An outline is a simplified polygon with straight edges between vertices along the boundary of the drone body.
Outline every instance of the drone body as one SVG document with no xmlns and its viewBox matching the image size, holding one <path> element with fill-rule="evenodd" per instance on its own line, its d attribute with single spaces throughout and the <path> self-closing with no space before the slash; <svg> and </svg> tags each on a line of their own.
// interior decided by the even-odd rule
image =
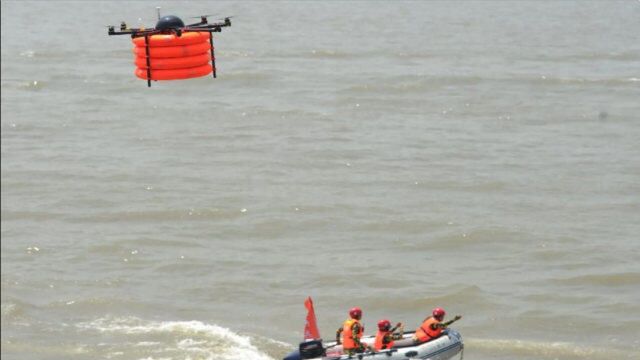
<svg viewBox="0 0 640 360">
<path fill-rule="evenodd" d="M 225 18 L 224 22 L 209 24 L 206 16 L 201 16 L 198 23 L 187 25 L 177 16 L 170 15 L 161 17 L 154 28 L 129 28 L 123 21 L 120 26 L 120 31 L 116 31 L 114 26 L 108 26 L 108 35 L 131 35 L 134 46 L 135 61 L 136 67 L 135 74 L 138 78 L 145 79 L 150 87 L 152 80 L 172 80 L 194 78 L 208 75 L 212 73 L 214 78 L 216 77 L 215 59 L 213 41 L 213 32 L 221 32 L 222 27 L 231 26 L 230 17 Z"/>
</svg>

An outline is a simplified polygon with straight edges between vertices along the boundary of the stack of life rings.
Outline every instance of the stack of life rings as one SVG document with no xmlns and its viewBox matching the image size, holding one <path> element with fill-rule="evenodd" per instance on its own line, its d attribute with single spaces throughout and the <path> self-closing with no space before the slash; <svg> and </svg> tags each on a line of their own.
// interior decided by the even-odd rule
<svg viewBox="0 0 640 360">
<path fill-rule="evenodd" d="M 216 70 L 212 64 L 212 44 L 210 32 L 183 32 L 180 37 L 175 34 L 159 34 L 148 36 L 136 37 L 132 39 L 134 46 L 135 62 L 136 66 L 135 75 L 139 78 L 147 80 L 170 80 L 185 79 L 205 76 Z"/>
</svg>

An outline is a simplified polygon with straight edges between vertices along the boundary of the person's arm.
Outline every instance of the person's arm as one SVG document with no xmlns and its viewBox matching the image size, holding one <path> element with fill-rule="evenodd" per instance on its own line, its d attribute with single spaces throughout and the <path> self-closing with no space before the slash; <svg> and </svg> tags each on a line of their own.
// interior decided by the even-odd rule
<svg viewBox="0 0 640 360">
<path fill-rule="evenodd" d="M 404 332 L 404 327 L 402 323 L 400 322 L 398 322 L 395 327 L 391 330 L 392 335 L 391 336 L 393 340 L 397 340 L 402 339 Z M 401 330 L 397 333 L 394 332 L 399 328 Z"/>
<path fill-rule="evenodd" d="M 357 347 L 361 347 L 361 344 L 360 339 L 358 336 L 360 329 L 360 325 L 356 323 L 352 327 L 352 338 Z"/>
<path fill-rule="evenodd" d="M 336 332 L 336 341 L 337 345 L 340 345 L 341 344 L 340 337 L 343 330 L 343 329 L 341 326 Z"/>
<path fill-rule="evenodd" d="M 453 319 L 447 322 L 443 323 L 433 324 L 436 325 L 437 327 L 444 328 L 445 328 L 453 323 L 458 320 L 462 318 L 462 316 L 460 315 L 456 315 Z"/>
<path fill-rule="evenodd" d="M 398 328 L 402 327 L 402 323 L 400 322 L 398 322 L 395 327 L 393 327 L 390 331 L 391 333 L 395 332 Z"/>
<path fill-rule="evenodd" d="M 383 337 L 382 342 L 383 346 L 382 349 L 388 349 L 388 345 L 393 339 L 393 338 L 392 334 L 387 334 Z"/>
<path fill-rule="evenodd" d="M 365 350 L 370 348 L 370 346 L 366 344 L 361 342 L 359 337 L 358 335 L 360 331 L 360 325 L 356 323 L 356 324 L 353 325 L 352 330 L 352 337 L 357 348 L 364 349 L 366 349 Z"/>
</svg>

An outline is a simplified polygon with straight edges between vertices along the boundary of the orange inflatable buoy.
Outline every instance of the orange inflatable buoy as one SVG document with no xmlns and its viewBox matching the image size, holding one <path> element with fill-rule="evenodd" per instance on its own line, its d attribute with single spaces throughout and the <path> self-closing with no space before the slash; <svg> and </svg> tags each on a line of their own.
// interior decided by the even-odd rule
<svg viewBox="0 0 640 360">
<path fill-rule="evenodd" d="M 165 70 L 195 67 L 208 64 L 211 59 L 211 56 L 209 52 L 193 56 L 166 58 L 149 58 L 150 68 L 153 70 Z M 135 60 L 136 66 L 141 69 L 147 69 L 147 58 L 142 56 L 137 56 Z"/>
<path fill-rule="evenodd" d="M 183 68 L 167 70 L 151 70 L 151 80 L 172 80 L 185 79 L 199 77 L 208 75 L 214 70 L 210 64 L 200 66 L 188 68 Z M 148 80 L 147 73 L 147 69 L 137 68 L 134 74 L 139 78 Z"/>
<path fill-rule="evenodd" d="M 186 32 L 179 36 L 172 34 L 157 34 L 149 37 L 149 44 L 151 47 L 174 46 L 187 45 L 205 42 L 209 42 L 211 34 L 207 32 Z M 146 46 L 144 37 L 133 38 L 132 42 L 139 47 L 144 47 Z"/>
<path fill-rule="evenodd" d="M 145 37 L 136 37 L 132 39 L 134 45 L 135 63 L 136 67 L 135 74 L 138 78 L 149 80 L 170 80 L 185 79 L 204 76 L 215 72 L 213 53 L 211 32 L 184 32 L 179 36 L 173 33 L 149 35 Z"/>
<path fill-rule="evenodd" d="M 194 44 L 177 46 L 167 46 L 155 47 L 149 46 L 149 54 L 150 58 L 167 58 L 191 56 L 209 52 L 211 48 L 210 44 L 206 42 Z M 133 51 L 138 56 L 146 57 L 146 48 L 144 47 L 135 47 Z"/>
</svg>

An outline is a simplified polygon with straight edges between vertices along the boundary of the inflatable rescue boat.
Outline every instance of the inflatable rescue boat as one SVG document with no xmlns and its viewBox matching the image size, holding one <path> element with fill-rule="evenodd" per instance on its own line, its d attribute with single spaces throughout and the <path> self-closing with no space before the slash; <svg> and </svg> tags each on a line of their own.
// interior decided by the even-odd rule
<svg viewBox="0 0 640 360">
<path fill-rule="evenodd" d="M 374 352 L 369 351 L 352 355 L 345 354 L 342 349 L 342 346 L 332 342 L 325 345 L 321 339 L 309 340 L 300 343 L 298 349 L 285 356 L 282 360 L 347 360 L 351 359 L 364 360 L 446 360 L 454 358 L 459 353 L 461 358 L 464 346 L 461 335 L 454 329 L 448 328 L 443 331 L 442 335 L 435 339 L 423 343 L 415 344 L 412 339 L 413 332 L 405 333 L 402 339 L 395 341 L 393 348 Z M 375 340 L 375 336 L 363 336 L 360 341 L 367 344 L 372 348 Z"/>
</svg>

